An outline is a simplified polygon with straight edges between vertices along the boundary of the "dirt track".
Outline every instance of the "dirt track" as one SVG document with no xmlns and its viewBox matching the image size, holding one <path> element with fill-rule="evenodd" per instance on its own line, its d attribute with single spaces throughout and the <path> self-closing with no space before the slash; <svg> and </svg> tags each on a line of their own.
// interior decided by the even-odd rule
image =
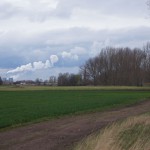
<svg viewBox="0 0 150 150">
<path fill-rule="evenodd" d="M 66 117 L 59 119 L 49 121 L 18 128 L 3 132 L 0 132 L 0 150 L 65 150 L 70 149 L 73 143 L 77 142 L 78 141 L 89 134 L 98 130 L 110 123 L 114 121 L 122 119 L 127 117 L 130 116 L 136 115 L 150 111 L 150 100 L 149 100 L 136 105 L 134 105 L 120 109 L 116 110 L 112 110 L 105 112 L 99 112 L 90 114 L 80 115 L 81 116 Z"/>
</svg>

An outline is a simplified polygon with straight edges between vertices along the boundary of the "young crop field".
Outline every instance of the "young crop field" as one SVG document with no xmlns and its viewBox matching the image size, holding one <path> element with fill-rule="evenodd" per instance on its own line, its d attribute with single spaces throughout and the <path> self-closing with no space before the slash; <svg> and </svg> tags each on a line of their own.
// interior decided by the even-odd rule
<svg viewBox="0 0 150 150">
<path fill-rule="evenodd" d="M 14 126 L 25 123 L 30 122 L 35 122 L 52 118 L 61 117 L 59 116 L 84 113 L 94 111 L 101 111 L 112 108 L 132 104 L 141 100 L 150 98 L 150 90 L 126 90 L 128 89 L 122 90 L 105 90 L 95 89 L 91 87 L 89 90 L 85 89 L 68 90 L 64 89 L 46 90 L 30 90 L 0 90 L 0 129 L 7 127 Z"/>
</svg>

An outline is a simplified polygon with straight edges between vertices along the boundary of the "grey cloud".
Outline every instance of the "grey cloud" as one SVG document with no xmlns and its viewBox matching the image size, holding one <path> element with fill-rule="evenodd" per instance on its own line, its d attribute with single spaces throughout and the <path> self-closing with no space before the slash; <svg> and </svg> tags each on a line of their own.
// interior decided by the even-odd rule
<svg viewBox="0 0 150 150">
<path fill-rule="evenodd" d="M 22 65 L 25 61 L 24 57 L 17 55 L 15 55 L 12 53 L 11 52 L 9 49 L 7 52 L 6 50 L 6 54 L 4 53 L 3 52 L 1 56 L 0 54 L 0 68 L 13 68 L 19 65 Z"/>
<path fill-rule="evenodd" d="M 94 41 L 102 41 L 108 39 L 108 38 L 113 40 L 114 41 L 118 41 L 116 40 L 121 39 L 125 41 L 128 40 L 141 40 L 141 42 L 149 39 L 149 37 L 150 27 L 142 27 L 132 28 L 128 28 L 112 30 L 93 30 L 86 28 L 73 28 L 62 30 L 48 31 L 48 30 L 41 33 L 30 35 L 30 34 L 27 36 L 23 34 L 24 32 L 16 34 L 17 32 L 8 33 L 0 39 L 0 51 L 2 51 L 4 47 L 5 48 L 9 49 L 10 47 L 13 52 L 17 51 L 16 48 L 21 49 L 25 49 L 25 51 L 30 52 L 36 49 L 42 49 L 41 53 L 45 51 L 42 50 L 48 51 L 49 47 L 52 51 L 53 48 L 58 47 L 64 47 L 68 45 L 73 45 L 80 46 L 77 44 L 84 43 L 91 43 Z M 16 35 L 14 40 L 14 35 Z"/>
<path fill-rule="evenodd" d="M 0 38 L 0 52 L 2 52 L 6 57 L 8 54 L 7 55 L 8 51 L 10 56 L 11 55 L 19 57 L 19 56 L 24 57 L 24 58 L 29 56 L 33 58 L 41 58 L 46 59 L 47 55 L 56 54 L 60 52 L 72 49 L 75 47 L 82 47 L 86 49 L 95 41 L 99 41 L 101 42 L 110 40 L 112 44 L 117 45 L 115 44 L 120 44 L 127 43 L 133 41 L 133 42 L 138 41 L 141 46 L 145 41 L 149 40 L 150 27 L 139 27 L 137 28 L 127 28 L 119 30 L 94 30 L 96 31 L 86 28 L 72 28 L 64 30 L 46 31 L 45 32 L 31 35 L 30 34 L 27 36 L 23 34 L 24 30 L 21 34 L 16 34 L 17 30 L 16 32 L 6 34 L 3 38 Z M 14 40 L 14 35 L 16 35 Z M 130 46 L 132 45 L 127 45 Z"/>
<path fill-rule="evenodd" d="M 79 43 L 92 43 L 95 41 L 106 41 L 108 42 L 105 42 L 109 44 L 108 40 L 112 41 L 112 44 L 116 44 L 120 42 L 138 41 L 140 41 L 141 46 L 143 42 L 149 40 L 150 27 L 138 27 L 136 28 L 128 28 L 112 30 L 100 30 L 94 31 L 89 29 L 83 28 L 74 28 L 72 29 L 59 31 L 60 34 L 57 34 L 57 30 L 55 35 L 55 32 L 49 32 L 48 34 L 53 36 L 48 37 L 47 40 L 46 44 L 50 46 L 53 45 L 64 45 L 75 44 L 78 46 Z M 50 37 L 52 37 L 52 41 L 51 39 Z M 128 46 L 130 46 L 129 44 Z"/>
<path fill-rule="evenodd" d="M 85 10 L 89 12 L 94 11 L 98 14 L 112 15 L 119 16 L 121 15 L 130 17 L 130 16 L 134 17 L 135 16 L 142 16 L 145 14 L 146 6 L 146 0 L 145 1 L 139 0 L 134 1 L 128 0 L 114 0 L 110 1 L 102 0 L 98 1 L 98 0 L 69 0 L 59 0 L 55 1 L 49 0 L 45 1 L 39 0 L 27 0 L 23 2 L 24 1 L 9 1 L 1 0 L 0 5 L 0 18 L 7 19 L 13 17 L 19 17 L 20 19 L 24 18 L 28 18 L 31 21 L 43 21 L 58 17 L 59 19 L 70 18 L 72 17 L 74 11 L 77 9 Z M 52 5 L 54 2 L 54 8 L 53 5 Z"/>
<path fill-rule="evenodd" d="M 15 15 L 17 15 L 18 11 L 19 13 L 19 8 L 15 7 L 10 3 L 2 1 L 1 3 L 0 1 L 0 19 L 4 19 L 9 18 Z"/>
<path fill-rule="evenodd" d="M 1 0 L 0 5 L 0 19 L 7 19 L 15 17 L 15 18 L 17 17 L 21 19 L 23 18 L 27 18 L 31 21 L 42 21 L 46 19 L 48 17 L 50 17 L 51 13 L 54 8 L 53 9 L 53 5 L 51 5 L 51 2 L 52 0 L 48 1 L 36 0 L 38 1 L 33 0 L 19 1 L 14 1 L 16 0 L 9 1 Z M 53 0 L 53 2 L 54 3 L 56 2 Z"/>
<path fill-rule="evenodd" d="M 71 17 L 72 13 L 74 10 L 79 8 L 84 10 L 91 11 L 95 11 L 100 14 L 103 14 L 121 16 L 119 15 L 128 16 L 129 18 L 129 14 L 131 16 L 141 16 L 145 14 L 146 6 L 146 0 L 145 1 L 139 0 L 134 1 L 128 0 L 110 0 L 112 1 L 100 0 L 101 1 L 95 0 L 76 0 L 72 1 L 68 0 L 60 0 L 57 7 L 55 11 L 56 13 L 60 14 L 61 18 L 63 16 Z"/>
</svg>

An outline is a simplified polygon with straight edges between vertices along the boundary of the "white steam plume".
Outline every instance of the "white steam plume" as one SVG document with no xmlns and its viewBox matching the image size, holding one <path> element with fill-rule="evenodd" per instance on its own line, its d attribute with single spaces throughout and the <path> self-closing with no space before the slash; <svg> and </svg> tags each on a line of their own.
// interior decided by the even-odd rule
<svg viewBox="0 0 150 150">
<path fill-rule="evenodd" d="M 19 67 L 18 67 L 15 69 L 9 71 L 6 73 L 14 73 L 27 71 L 31 71 L 33 68 L 31 63 L 28 64 L 24 65 L 23 65 Z"/>
<path fill-rule="evenodd" d="M 11 74 L 12 74 L 24 72 L 29 71 L 34 71 L 42 69 L 47 69 L 53 67 L 56 62 L 58 62 L 59 59 L 57 55 L 51 55 L 50 58 L 50 60 L 46 60 L 46 62 L 44 62 L 40 61 L 31 63 L 24 65 L 21 66 L 16 68 L 16 69 L 11 70 L 6 73 Z"/>
<path fill-rule="evenodd" d="M 50 60 L 53 67 L 54 63 L 58 62 L 59 59 L 57 55 L 51 55 L 50 58 Z"/>
</svg>

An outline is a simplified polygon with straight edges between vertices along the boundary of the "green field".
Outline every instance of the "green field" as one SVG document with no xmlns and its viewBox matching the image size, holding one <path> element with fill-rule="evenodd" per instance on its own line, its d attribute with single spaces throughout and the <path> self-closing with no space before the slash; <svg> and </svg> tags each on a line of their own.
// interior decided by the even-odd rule
<svg viewBox="0 0 150 150">
<path fill-rule="evenodd" d="M 65 115 L 69 115 L 74 114 L 100 110 L 100 111 L 108 109 L 113 107 L 117 107 L 129 104 L 132 104 L 138 101 L 145 99 L 150 98 L 150 89 L 139 89 L 141 90 L 133 89 L 123 89 L 118 91 L 118 89 L 115 90 L 110 88 L 110 87 L 106 90 L 98 88 L 96 89 L 92 87 L 88 89 L 77 88 L 73 90 L 73 88 L 68 91 L 67 89 L 54 88 L 48 89 L 42 89 L 42 87 L 36 87 L 32 89 L 27 87 L 23 88 L 18 88 L 18 90 L 11 88 L 1 87 L 0 92 L 0 128 L 10 127 L 29 122 L 34 122 L 57 117 Z"/>
</svg>

